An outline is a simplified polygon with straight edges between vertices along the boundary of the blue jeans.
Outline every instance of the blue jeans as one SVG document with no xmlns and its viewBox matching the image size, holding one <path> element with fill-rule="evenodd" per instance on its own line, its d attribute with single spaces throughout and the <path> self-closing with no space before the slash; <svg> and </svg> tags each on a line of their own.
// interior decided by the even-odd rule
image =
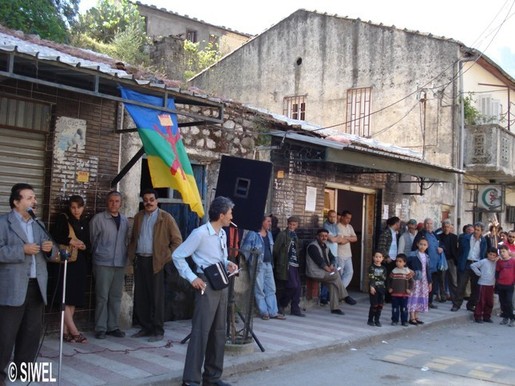
<svg viewBox="0 0 515 386">
<path fill-rule="evenodd" d="M 273 272 L 273 268 L 271 263 L 260 262 L 257 268 L 257 274 L 255 286 L 255 299 L 260 315 L 277 316 L 278 310 L 276 296 L 276 290 Z"/>
<path fill-rule="evenodd" d="M 402 323 L 408 322 L 408 308 L 407 310 L 408 297 L 393 296 L 391 297 L 392 313 L 392 322 L 399 322 L 399 314 Z"/>
<path fill-rule="evenodd" d="M 340 266 L 342 269 L 340 275 L 344 286 L 346 289 L 349 285 L 352 279 L 353 275 L 354 272 L 353 267 L 352 257 L 342 258 L 343 257 L 338 257 L 338 261 Z"/>
</svg>

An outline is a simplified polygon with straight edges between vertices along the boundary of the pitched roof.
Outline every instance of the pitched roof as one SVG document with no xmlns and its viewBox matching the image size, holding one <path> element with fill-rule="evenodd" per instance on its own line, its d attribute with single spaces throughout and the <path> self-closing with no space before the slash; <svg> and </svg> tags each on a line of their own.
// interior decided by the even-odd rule
<svg viewBox="0 0 515 386">
<path fill-rule="evenodd" d="M 165 13 L 176 16 L 193 21 L 193 22 L 200 23 L 211 26 L 216 28 L 221 29 L 237 34 L 248 37 L 252 37 L 254 35 L 247 33 L 238 31 L 224 26 L 220 26 L 207 22 L 200 20 L 195 17 L 191 17 L 188 15 L 182 15 L 176 12 L 174 12 L 164 8 L 159 8 L 154 5 L 144 4 L 137 0 L 135 3 L 138 7 L 143 7 L 156 10 Z"/>
</svg>

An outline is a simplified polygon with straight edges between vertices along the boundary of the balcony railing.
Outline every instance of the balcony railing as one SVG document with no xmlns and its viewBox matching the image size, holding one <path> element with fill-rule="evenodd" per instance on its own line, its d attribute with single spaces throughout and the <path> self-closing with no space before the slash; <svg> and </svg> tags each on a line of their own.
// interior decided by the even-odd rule
<svg viewBox="0 0 515 386">
<path fill-rule="evenodd" d="M 464 157 L 465 169 L 468 174 L 475 176 L 498 180 L 506 180 L 515 178 L 515 168 L 513 164 L 515 147 L 515 135 L 507 130 L 496 124 L 488 124 L 486 125 L 469 126 L 465 127 L 465 148 Z"/>
</svg>

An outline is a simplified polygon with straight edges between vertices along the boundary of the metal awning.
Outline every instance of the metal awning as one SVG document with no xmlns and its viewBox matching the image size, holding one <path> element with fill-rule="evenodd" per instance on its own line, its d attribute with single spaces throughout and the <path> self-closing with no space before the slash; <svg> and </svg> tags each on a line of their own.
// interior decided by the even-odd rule
<svg viewBox="0 0 515 386">
<path fill-rule="evenodd" d="M 277 131 L 270 134 L 275 137 L 280 137 L 292 141 L 311 144 L 317 146 L 321 146 L 325 148 L 325 161 L 333 163 L 348 165 L 385 172 L 409 175 L 426 179 L 433 181 L 448 182 L 454 182 L 456 173 L 465 173 L 461 170 L 432 164 L 425 160 L 411 156 L 403 154 L 385 151 L 384 149 L 370 148 L 348 144 L 322 138 L 309 136 L 297 133 Z"/>
<path fill-rule="evenodd" d="M 122 85 L 145 94 L 163 97 L 165 106 L 167 98 L 173 98 L 176 104 L 188 106 L 195 106 L 195 109 L 170 110 L 165 107 L 160 107 L 132 102 L 149 108 L 175 113 L 184 118 L 179 126 L 185 126 L 223 123 L 223 102 L 217 98 L 213 98 L 178 86 L 178 82 L 169 81 L 158 79 L 154 74 L 134 75 L 125 70 L 112 68 L 113 59 L 103 55 L 51 42 L 41 41 L 37 43 L 0 31 L 0 82 L 2 78 L 28 82 L 86 95 L 107 99 L 118 102 L 126 102 L 120 95 L 118 87 Z M 73 54 L 68 52 L 73 49 Z"/>
</svg>

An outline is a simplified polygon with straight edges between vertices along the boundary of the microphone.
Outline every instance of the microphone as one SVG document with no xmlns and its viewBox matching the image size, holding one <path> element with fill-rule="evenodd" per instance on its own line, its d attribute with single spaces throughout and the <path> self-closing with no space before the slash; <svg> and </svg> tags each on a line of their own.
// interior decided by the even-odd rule
<svg viewBox="0 0 515 386">
<path fill-rule="evenodd" d="M 56 244 L 49 232 L 46 229 L 39 221 L 37 218 L 35 213 L 31 207 L 28 207 L 26 210 L 27 212 L 34 221 L 34 222 L 38 224 L 38 225 L 42 230 L 49 240 L 53 242 L 53 244 Z"/>
<path fill-rule="evenodd" d="M 34 210 L 30 207 L 29 206 L 26 210 L 27 212 L 34 221 L 34 222 L 38 224 L 38 225 L 47 237 L 49 241 L 51 241 L 54 246 L 57 245 L 57 244 L 51 235 L 47 230 L 40 222 L 37 218 L 35 213 Z M 68 259 L 69 255 L 67 251 L 65 250 L 58 250 L 58 254 L 61 256 L 61 260 L 63 261 Z"/>
<path fill-rule="evenodd" d="M 30 207 L 29 206 L 26 210 L 28 214 L 29 214 L 32 219 L 36 221 L 37 220 L 36 215 L 32 208 Z"/>
</svg>

